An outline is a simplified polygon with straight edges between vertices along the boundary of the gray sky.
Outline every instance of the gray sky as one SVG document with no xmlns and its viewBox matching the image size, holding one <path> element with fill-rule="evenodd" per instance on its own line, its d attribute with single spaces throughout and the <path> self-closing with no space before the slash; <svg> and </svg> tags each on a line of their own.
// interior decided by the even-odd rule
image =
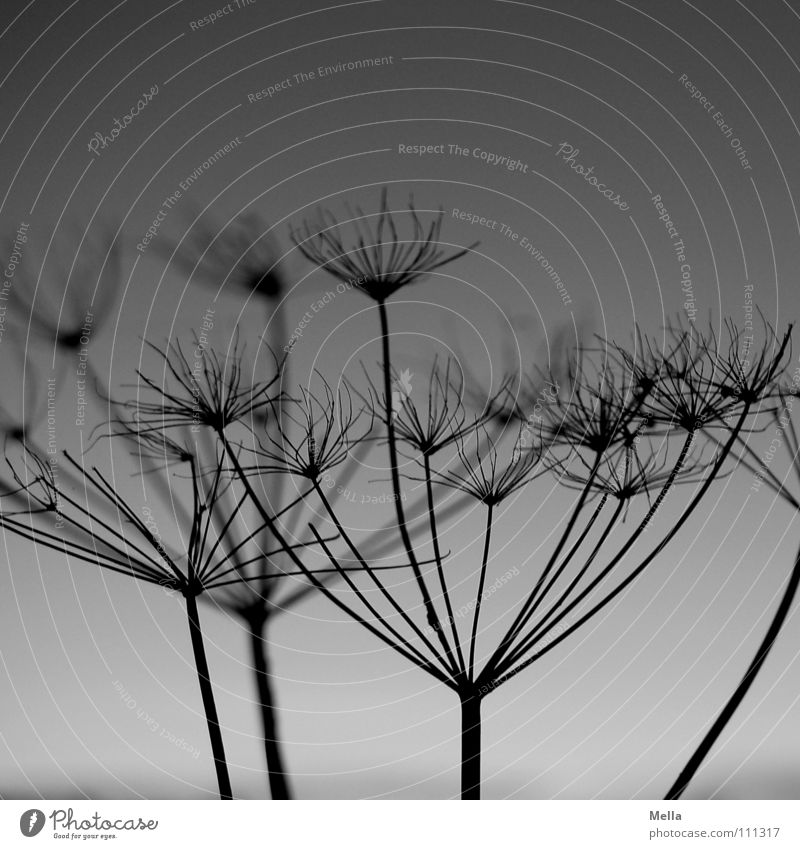
<svg viewBox="0 0 800 849">
<path fill-rule="evenodd" d="M 653 335 L 678 314 L 717 324 L 724 315 L 743 327 L 752 303 L 782 329 L 798 312 L 797 123 L 797 13 L 786 3 L 545 2 L 327 3 L 258 1 L 198 27 L 214 9 L 203 2 L 143 2 L 108 7 L 101 2 L 3 4 L 2 219 L 10 256 L 20 222 L 31 225 L 13 283 L 58 317 L 66 267 L 79 255 L 59 324 L 70 324 L 93 288 L 91 239 L 119 232 L 122 286 L 112 306 L 102 278 L 90 351 L 91 366 L 118 388 L 133 381 L 136 365 L 153 363 L 141 340 L 185 339 L 215 309 L 211 343 L 226 348 L 237 324 L 260 368 L 267 361 L 258 339 L 276 337 L 261 304 L 181 274 L 163 251 L 197 234 L 197 216 L 218 228 L 239 214 L 256 212 L 273 225 L 292 287 L 284 307 L 289 333 L 334 281 L 289 248 L 288 228 L 324 205 L 346 218 L 346 203 L 374 213 L 384 184 L 393 208 L 445 209 L 442 239 L 458 247 L 481 241 L 472 253 L 392 301 L 395 365 L 420 376 L 434 355 L 453 354 L 482 386 L 509 365 L 545 363 L 557 339 L 594 333 L 626 343 L 636 322 Z M 671 547 L 611 610 L 484 702 L 484 795 L 496 797 L 658 797 L 668 786 L 745 667 L 767 624 L 798 541 L 791 512 L 741 471 L 720 482 Z M 6 536 L 0 597 L 0 795 L 200 797 L 213 791 L 213 772 L 181 603 L 161 590 L 72 564 Z M 286 756 L 300 797 L 448 797 L 457 793 L 458 705 L 453 695 L 388 651 L 316 596 L 271 629 Z M 797 719 L 797 616 L 792 618 L 758 681 L 692 790 L 696 796 L 797 796 Z M 262 753 L 248 670 L 246 637 L 238 623 L 207 606 L 202 611 L 236 795 L 263 796 Z M 76 365 L 7 330 L 0 341 L 4 407 L 48 440 L 46 407 L 34 390 L 54 373 L 58 393 L 54 436 L 59 450 L 85 447 L 103 411 L 92 405 L 82 428 L 76 427 Z M 333 380 L 379 360 L 377 313 L 363 295 L 348 291 L 316 311 L 290 355 L 292 374 L 303 383 L 316 367 Z M 542 481 L 515 500 L 502 520 L 492 572 L 521 571 L 486 607 L 490 623 L 514 604 L 517 581 L 531 587 L 550 531 L 568 502 Z M 473 576 L 480 546 L 478 508 L 449 532 L 459 568 Z M 351 525 L 369 529 L 386 517 L 383 507 L 359 506 L 346 514 Z M 357 485 L 372 494 L 386 487 L 366 468 Z M 102 442 L 92 453 L 99 466 L 111 460 Z M 120 688 L 158 725 L 138 718 Z M 666 529 L 685 495 L 660 515 Z M 347 67 L 364 59 L 382 59 L 371 67 Z M 120 481 L 132 470 L 117 456 Z M 141 499 L 137 482 L 120 484 Z"/>
</svg>

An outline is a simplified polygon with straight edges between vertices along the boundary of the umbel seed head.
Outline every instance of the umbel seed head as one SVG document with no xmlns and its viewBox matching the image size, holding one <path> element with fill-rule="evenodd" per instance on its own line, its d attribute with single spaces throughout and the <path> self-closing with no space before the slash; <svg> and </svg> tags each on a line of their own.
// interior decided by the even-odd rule
<svg viewBox="0 0 800 849">
<path fill-rule="evenodd" d="M 413 198 L 409 200 L 408 209 L 402 213 L 390 211 L 388 204 L 388 190 L 382 192 L 379 213 L 369 216 L 356 206 L 355 212 L 348 210 L 352 232 L 350 239 L 342 235 L 342 225 L 330 211 L 320 211 L 315 221 L 305 221 L 301 227 L 291 229 L 290 236 L 297 248 L 310 262 L 327 271 L 344 284 L 360 291 L 381 304 L 402 288 L 420 279 L 425 275 L 459 258 L 475 247 L 477 243 L 465 248 L 448 251 L 440 245 L 440 234 L 444 213 L 443 209 L 426 224 L 414 208 Z M 398 221 L 402 216 L 410 222 L 410 231 L 405 239 L 401 236 Z M 375 219 L 372 224 L 364 223 L 371 218 Z"/>
</svg>

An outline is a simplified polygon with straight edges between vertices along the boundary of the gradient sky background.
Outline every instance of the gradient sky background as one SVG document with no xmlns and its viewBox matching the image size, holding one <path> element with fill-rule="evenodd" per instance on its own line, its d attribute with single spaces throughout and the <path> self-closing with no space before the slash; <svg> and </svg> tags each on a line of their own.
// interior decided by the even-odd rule
<svg viewBox="0 0 800 849">
<path fill-rule="evenodd" d="M 391 304 L 396 366 L 421 375 L 434 354 L 453 353 L 481 387 L 515 362 L 526 367 L 558 354 L 557 340 L 596 333 L 625 343 L 636 323 L 655 335 L 687 302 L 670 238 L 651 198 L 659 194 L 685 245 L 697 322 L 744 321 L 747 294 L 781 330 L 799 314 L 800 225 L 797 213 L 800 9 L 790 2 L 463 2 L 253 2 L 196 31 L 190 23 L 216 10 L 206 2 L 4 2 L 0 29 L 3 114 L 0 214 L 7 240 L 26 221 L 30 236 L 13 283 L 41 308 L 58 311 L 69 265 L 64 322 L 99 279 L 93 240 L 111 233 L 123 248 L 115 302 L 98 295 L 91 365 L 117 388 L 150 360 L 141 340 L 187 339 L 209 306 L 218 311 L 212 342 L 225 349 L 237 324 L 252 351 L 277 330 L 266 322 L 263 304 L 179 273 L 168 257 L 176 244 L 195 245 L 198 219 L 218 230 L 243 212 L 262 215 L 284 252 L 289 329 L 333 282 L 291 249 L 287 228 L 325 205 L 345 217 L 347 203 L 373 213 L 385 185 L 393 208 L 444 209 L 443 241 L 459 246 L 481 241 L 471 254 L 400 294 Z M 763 633 L 791 563 L 798 531 L 789 508 L 749 489 L 751 476 L 743 470 L 721 481 L 671 547 L 613 608 L 485 702 L 484 793 L 493 798 L 659 798 L 739 678 Z M 156 589 L 57 558 L 5 537 L 0 597 L 0 795 L 7 797 L 212 797 L 213 771 L 181 603 Z M 314 596 L 271 629 L 287 759 L 299 797 L 448 797 L 457 794 L 458 708 L 456 700 Z M 688 795 L 798 798 L 798 616 L 793 616 L 754 688 Z M 207 606 L 202 609 L 236 795 L 257 798 L 264 794 L 261 744 L 240 624 Z M 84 449 L 103 410 L 93 407 L 82 430 L 75 426 L 75 364 L 54 355 L 24 329 L 0 340 L 4 410 L 48 439 L 41 391 L 52 371 L 58 387 L 58 449 Z M 301 382 L 317 367 L 333 381 L 379 359 L 377 314 L 364 296 L 348 292 L 318 312 L 291 354 L 291 369 Z M 514 502 L 505 518 L 506 544 L 491 566 L 499 576 L 541 544 L 569 501 L 542 484 Z M 506 235 L 452 217 L 454 208 L 503 222 L 542 251 L 565 283 L 572 302 L 566 306 L 542 267 Z M 135 249 L 166 199 L 213 152 L 237 137 L 240 143 L 183 192 L 143 254 Z M 487 151 L 526 163 L 525 174 L 493 166 L 471 155 L 407 155 L 397 146 L 437 144 Z M 112 144 L 95 157 L 86 145 L 155 85 L 159 92 Z M 579 177 L 556 153 L 565 143 L 629 204 L 623 212 Z M 480 523 L 469 517 L 452 529 L 450 545 L 474 567 Z M 392 57 L 391 63 L 297 83 L 294 74 L 371 57 Z M 163 728 L 199 752 L 198 757 L 159 738 L 120 698 L 115 681 Z M 386 513 L 369 506 L 347 513 L 351 525 L 376 528 Z M 746 151 L 748 171 L 713 117 L 717 111 Z M 498 616 L 515 598 L 513 581 L 491 600 Z M 292 86 L 252 103 L 247 96 L 287 78 Z M 680 80 L 683 74 L 715 107 L 707 113 Z M 91 454 L 100 466 L 111 459 L 103 442 Z M 364 469 L 363 491 L 381 492 Z M 102 293 L 114 288 L 110 273 L 100 277 Z"/>
</svg>

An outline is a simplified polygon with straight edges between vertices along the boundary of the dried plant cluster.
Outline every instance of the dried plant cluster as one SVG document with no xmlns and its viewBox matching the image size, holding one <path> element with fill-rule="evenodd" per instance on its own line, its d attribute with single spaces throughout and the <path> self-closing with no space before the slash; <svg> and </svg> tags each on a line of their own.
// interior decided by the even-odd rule
<svg viewBox="0 0 800 849">
<path fill-rule="evenodd" d="M 246 625 L 250 640 L 271 797 L 291 798 L 291 784 L 280 739 L 274 679 L 270 671 L 268 624 L 312 593 L 319 593 L 376 640 L 453 692 L 461 710 L 461 797 L 480 798 L 482 701 L 582 630 L 662 557 L 717 480 L 738 468 L 751 469 L 797 510 L 800 498 L 761 461 L 751 439 L 775 416 L 798 469 L 798 437 L 790 415 L 798 384 L 787 382 L 791 330 L 778 335 L 765 320 L 759 348 L 742 360 L 743 337 L 731 321 L 721 329 L 675 326 L 657 338 L 637 330 L 628 346 L 598 338 L 596 346 L 576 350 L 553 372 L 511 373 L 481 397 L 454 359 L 435 360 L 412 392 L 397 393 L 398 374 L 392 358 L 391 302 L 398 292 L 464 256 L 472 248 L 448 249 L 440 241 L 443 214 L 423 219 L 412 204 L 394 213 L 384 192 L 374 216 L 356 208 L 342 223 L 328 210 L 290 230 L 297 251 L 321 271 L 372 300 L 382 358 L 376 368 L 336 381 L 318 372 L 304 388 L 290 385 L 290 357 L 274 358 L 270 374 L 249 380 L 245 347 L 236 336 L 226 351 L 203 349 L 198 368 L 196 339 L 155 346 L 162 368 L 142 371 L 131 398 L 103 397 L 112 414 L 106 436 L 128 445 L 140 469 L 169 505 L 177 527 L 166 542 L 129 502 L 123 488 L 101 470 L 66 455 L 60 481 L 33 438 L 4 413 L 9 473 L 0 521 L 4 530 L 72 559 L 169 590 L 183 599 L 221 798 L 233 796 L 197 603 L 205 598 Z M 170 256 L 186 279 L 199 276 L 221 289 L 233 278 L 239 291 L 262 306 L 275 350 L 282 350 L 286 284 L 264 225 L 250 217 L 227 242 L 209 229 Z M 368 452 L 382 452 L 393 517 L 366 532 L 348 527 L 343 492 Z M 745 677 L 668 795 L 680 796 L 743 697 L 785 621 L 800 578 L 796 563 L 776 617 Z M 531 522 L 519 523 L 562 489 L 567 507 L 546 549 Z M 75 348 L 71 326 L 66 332 L 32 301 L 26 304 L 34 327 L 68 352 Z M 487 586 L 507 569 L 516 577 L 503 589 L 504 609 L 486 625 Z M 452 520 L 480 515 L 480 546 L 461 548 Z M 533 558 L 501 542 L 513 534 L 539 552 Z M 421 496 L 407 503 L 410 486 Z M 660 520 L 669 502 L 669 522 Z"/>
</svg>

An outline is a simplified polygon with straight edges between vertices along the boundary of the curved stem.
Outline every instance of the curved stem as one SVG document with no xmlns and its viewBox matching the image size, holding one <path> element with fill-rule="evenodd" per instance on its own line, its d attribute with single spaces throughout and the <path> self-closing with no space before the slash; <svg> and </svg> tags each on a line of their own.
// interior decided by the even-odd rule
<svg viewBox="0 0 800 849">
<path fill-rule="evenodd" d="M 322 503 L 340 535 L 360 565 L 361 570 L 368 574 L 377 588 L 395 611 L 421 641 L 439 663 L 447 670 L 447 663 L 431 642 L 426 638 L 424 634 L 375 574 L 375 567 L 370 566 L 359 552 L 334 510 L 318 482 L 315 482 L 315 488 Z M 384 619 L 377 614 L 374 608 L 370 608 L 379 619 Z M 383 620 L 388 629 L 388 623 Z M 346 571 L 357 571 L 355 570 L 342 570 Z"/>
<path fill-rule="evenodd" d="M 764 481 L 771 490 L 787 500 L 796 510 L 800 510 L 800 503 L 789 491 L 781 480 L 770 470 L 769 466 L 763 464 L 761 459 L 751 446 L 740 436 L 738 442 L 744 452 L 753 459 L 754 463 L 750 463 L 743 458 L 741 451 L 736 452 L 737 465 L 740 465 L 753 474 Z M 718 446 L 723 443 L 712 434 L 705 434 L 707 438 Z"/>
<path fill-rule="evenodd" d="M 798 550 L 789 580 L 776 612 L 764 637 L 740 682 L 716 719 L 666 795 L 665 800 L 679 800 L 699 768 L 743 700 L 767 658 L 789 614 L 800 583 L 800 550 Z"/>
<path fill-rule="evenodd" d="M 237 477 L 248 492 L 255 507 L 274 535 L 277 541 L 286 551 L 287 555 L 297 568 L 303 572 L 311 583 L 322 592 L 324 596 L 362 626 L 415 665 L 428 672 L 447 686 L 454 690 L 455 685 L 439 668 L 425 661 L 421 661 L 401 645 L 395 643 L 386 635 L 342 601 L 322 582 L 308 568 L 290 547 L 274 520 L 269 514 L 254 491 L 239 461 L 235 451 L 222 432 L 219 436 Z M 326 545 L 312 527 L 312 531 L 334 567 L 348 581 L 347 572 L 341 568 Z M 355 585 L 350 588 L 357 592 Z"/>
<path fill-rule="evenodd" d="M 262 723 L 266 762 L 271 796 L 272 800 L 287 800 L 292 798 L 288 777 L 284 764 L 277 728 L 278 724 L 276 706 L 271 684 L 271 678 L 265 644 L 266 620 L 248 620 L 254 674 L 256 679 Z"/>
<path fill-rule="evenodd" d="M 609 497 L 608 493 L 603 493 L 594 511 L 586 523 L 584 528 L 553 574 L 548 583 L 541 588 L 532 605 L 523 625 L 527 623 L 541 604 L 548 596 L 550 591 L 570 564 L 590 533 L 607 502 Z M 599 545 L 594 546 L 591 557 L 597 552 Z M 607 531 L 600 535 L 602 539 Z"/>
<path fill-rule="evenodd" d="M 548 621 L 570 597 L 574 589 L 579 585 L 599 554 L 625 506 L 624 501 L 620 499 L 611 517 L 594 546 L 574 578 L 555 602 L 511 652 L 508 657 L 506 663 L 512 665 L 549 632 Z M 547 595 L 543 593 L 541 600 Z"/>
<path fill-rule="evenodd" d="M 586 502 L 591 492 L 591 487 L 599 469 L 602 457 L 602 453 L 598 453 L 593 464 L 591 472 L 570 516 L 569 520 L 532 592 L 528 596 L 507 632 L 486 664 L 485 670 L 497 668 L 530 617 L 530 611 L 542 585 L 555 565 L 575 526 Z"/>
<path fill-rule="evenodd" d="M 490 682 L 493 689 L 518 674 L 545 654 L 551 651 L 612 601 L 631 584 L 668 545 L 692 515 L 714 481 L 732 448 L 749 414 L 749 405 L 745 405 L 728 439 L 699 489 L 673 526 L 637 567 L 599 602 L 546 646 L 511 670 Z M 661 491 L 641 523 L 602 572 L 590 585 L 549 627 L 556 625 L 596 587 L 627 553 L 635 540 L 649 524 L 672 485 L 690 450 L 695 434 L 689 431 L 676 464 Z"/>
<path fill-rule="evenodd" d="M 381 330 L 384 388 L 387 432 L 393 492 L 399 531 L 417 583 L 421 593 L 426 612 L 428 625 L 434 630 L 441 643 L 451 667 L 449 673 L 456 676 L 458 667 L 440 621 L 415 555 L 408 530 L 401 495 L 398 455 L 394 428 L 392 407 L 390 339 L 387 308 L 384 301 L 379 301 L 378 305 Z"/>
<path fill-rule="evenodd" d="M 233 798 L 231 785 L 218 716 L 210 678 L 208 664 L 201 631 L 196 595 L 187 594 L 186 603 L 190 634 L 195 663 L 208 729 L 219 789 L 220 799 L 228 800 Z"/>
</svg>

